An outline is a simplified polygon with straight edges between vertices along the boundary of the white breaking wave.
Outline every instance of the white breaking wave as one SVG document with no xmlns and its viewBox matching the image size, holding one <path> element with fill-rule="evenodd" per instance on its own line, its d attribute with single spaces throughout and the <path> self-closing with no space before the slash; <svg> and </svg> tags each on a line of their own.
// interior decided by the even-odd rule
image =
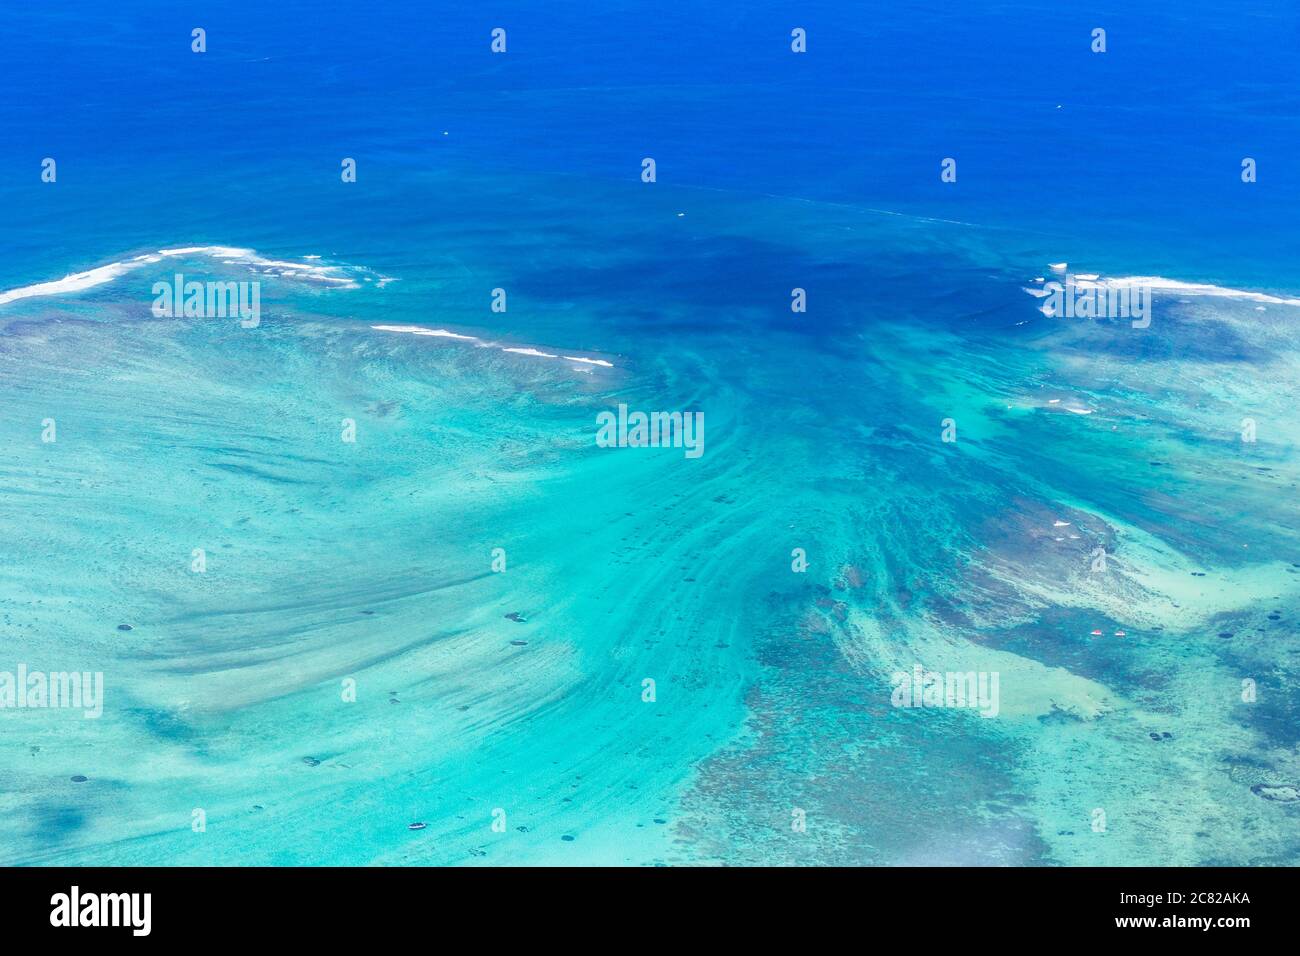
<svg viewBox="0 0 1300 956">
<path fill-rule="evenodd" d="M 48 281 L 0 292 L 0 305 L 29 298 L 81 292 L 112 281 L 132 271 L 170 258 L 202 256 L 217 259 L 227 264 L 240 264 L 263 270 L 263 274 L 276 275 L 271 269 L 291 270 L 283 274 L 287 277 L 321 283 L 332 287 L 354 289 L 361 287 L 343 266 L 265 259 L 251 249 L 222 246 L 193 246 L 160 250 L 156 253 L 139 255 L 125 261 L 112 263 L 82 272 L 70 274 L 61 279 Z M 380 285 L 388 281 L 387 277 L 381 277 Z M 312 260 L 320 257 L 305 257 Z"/>
<path fill-rule="evenodd" d="M 1261 292 L 1236 289 L 1205 283 L 1194 283 L 1157 276 L 1101 277 L 1097 274 L 1076 274 L 1069 277 L 1076 289 L 1126 289 L 1147 288 L 1156 293 L 1225 298 L 1281 305 L 1300 306 L 1300 298 L 1281 296 Z M 1041 288 L 1024 288 L 1026 293 L 1037 298 L 1044 298 L 1051 294 L 1049 290 Z M 1063 271 L 1065 263 L 1052 264 L 1053 271 Z"/>
<path fill-rule="evenodd" d="M 140 257 L 129 262 L 119 262 L 78 273 L 70 274 L 59 280 L 54 280 L 6 291 L 0 293 L 0 305 L 27 298 L 78 292 L 109 282 L 145 264 L 144 259 L 151 258 L 154 262 L 159 261 L 159 257 Z"/>
<path fill-rule="evenodd" d="M 545 352 L 532 346 L 503 346 L 498 343 L 486 341 L 474 336 L 456 333 L 443 329 L 429 329 L 421 326 L 405 325 L 372 325 L 372 329 L 380 331 L 453 339 L 471 342 L 480 347 L 494 347 L 504 352 L 540 358 L 566 360 L 592 366 L 614 368 L 613 364 L 607 360 Z M 580 369 L 585 372 L 590 369 Z"/>
<path fill-rule="evenodd" d="M 442 329 L 428 329 L 417 326 L 376 325 L 371 328 L 376 330 L 412 334 L 416 335 L 449 338 L 477 342 L 483 341 L 473 336 L 455 333 Z"/>
<path fill-rule="evenodd" d="M 1300 306 L 1300 298 L 1278 296 L 1266 293 L 1237 289 L 1202 283 L 1192 283 L 1156 276 L 1134 276 L 1082 281 L 1083 277 L 1076 277 L 1076 285 L 1081 287 L 1118 288 L 1148 287 L 1155 292 L 1173 293 L 1190 296 L 1209 296 L 1285 305 Z"/>
<path fill-rule="evenodd" d="M 355 280 L 345 275 L 334 275 L 345 270 L 340 265 L 318 265 L 313 262 L 296 262 L 267 259 L 258 255 L 255 250 L 236 247 L 214 246 L 201 246 L 175 249 L 160 250 L 160 255 L 169 257 L 201 255 L 219 259 L 224 262 L 245 264 L 251 267 L 288 270 L 284 276 L 316 281 L 348 288 L 359 288 Z M 315 256 L 306 259 L 319 259 Z"/>
</svg>

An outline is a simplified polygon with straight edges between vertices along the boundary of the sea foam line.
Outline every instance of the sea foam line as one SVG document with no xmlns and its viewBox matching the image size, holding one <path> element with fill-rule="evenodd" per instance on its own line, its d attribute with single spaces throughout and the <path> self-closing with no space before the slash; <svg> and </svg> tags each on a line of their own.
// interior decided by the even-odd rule
<svg viewBox="0 0 1300 956">
<path fill-rule="evenodd" d="M 1235 289 L 1207 283 L 1194 283 L 1158 276 L 1103 277 L 1090 273 L 1073 275 L 1072 280 L 1076 289 L 1124 289 L 1147 288 L 1154 292 L 1195 296 L 1202 296 L 1244 300 L 1270 304 L 1300 306 L 1300 298 L 1280 296 L 1254 291 Z M 1024 289 L 1027 293 L 1038 298 L 1043 298 L 1051 293 L 1040 287 Z M 1063 273 L 1068 263 L 1054 263 L 1050 265 L 1053 272 Z"/>
<path fill-rule="evenodd" d="M 445 329 L 432 329 L 411 325 L 372 325 L 372 329 L 380 331 L 452 339 L 473 342 L 477 347 L 496 348 L 504 352 L 541 358 L 562 360 L 613 369 L 614 365 L 607 360 L 546 352 L 531 346 L 502 346 L 498 343 L 485 341 L 479 337 L 451 332 Z"/>
<path fill-rule="evenodd" d="M 6 291 L 0 293 L 0 305 L 27 298 L 73 292 L 79 292 L 111 281 L 145 263 L 132 261 L 124 263 L 119 262 L 78 273 L 70 274 L 59 280 L 54 280 Z"/>
<path fill-rule="evenodd" d="M 228 263 L 237 263 L 263 270 L 263 274 L 323 283 L 334 287 L 353 289 L 361 287 L 351 276 L 334 274 L 346 271 L 343 266 L 268 259 L 247 248 L 222 246 L 194 246 L 161 250 L 65 276 L 61 279 L 48 281 L 0 292 L 0 305 L 29 298 L 80 292 L 112 281 L 134 270 L 172 258 L 191 256 L 204 256 Z M 390 280 L 385 277 L 380 280 L 381 285 Z M 284 270 L 278 273 L 274 269 Z"/>
<path fill-rule="evenodd" d="M 1076 285 L 1083 287 L 1094 285 L 1098 287 L 1129 288 L 1144 286 L 1158 292 L 1175 293 L 1192 296 L 1210 296 L 1234 299 L 1241 299 L 1264 303 L 1300 306 L 1300 298 L 1282 297 L 1254 291 L 1234 289 L 1206 283 L 1192 283 L 1156 276 L 1135 276 L 1129 277 L 1109 278 L 1093 281 L 1076 278 Z"/>
</svg>

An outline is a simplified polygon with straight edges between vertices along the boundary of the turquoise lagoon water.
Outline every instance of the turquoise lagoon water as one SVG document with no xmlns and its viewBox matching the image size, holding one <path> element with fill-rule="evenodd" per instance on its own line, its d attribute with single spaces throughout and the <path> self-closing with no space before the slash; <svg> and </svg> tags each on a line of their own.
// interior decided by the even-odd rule
<svg viewBox="0 0 1300 956">
<path fill-rule="evenodd" d="M 788 54 L 789 13 L 776 5 L 703 14 L 619 5 L 599 16 L 504 9 L 511 52 L 487 54 L 488 21 L 467 13 L 405 9 L 365 17 L 238 4 L 208 11 L 209 53 L 189 53 L 190 16 L 145 2 L 77 24 L 57 12 L 7 13 L 3 226 L 0 295 L 118 263 L 107 281 L 0 303 L 0 613 L 6 669 L 103 671 L 103 717 L 47 708 L 0 712 L 0 861 L 11 864 L 1294 864 L 1299 858 L 1295 613 L 1300 556 L 1294 191 L 1285 186 L 1297 139 L 1283 41 L 1296 24 L 1262 6 L 1232 23 L 1112 10 L 1109 60 L 1088 59 L 1089 18 L 1028 5 L 1012 27 L 998 9 L 954 13 L 916 4 L 869 17 L 833 3 L 809 7 L 807 59 Z M 1080 271 L 1214 284 L 1156 292 L 1152 325 L 1048 318 L 1025 290 L 1063 259 Z M 261 324 L 152 316 L 153 282 L 185 277 L 261 282 Z M 596 415 L 618 406 L 704 412 L 704 451 L 596 446 Z M 891 706 L 892 673 L 914 667 L 1000 674 L 1000 712 Z M 1239 157 L 1258 152 L 1264 172 L 1252 187 L 1239 182 Z M 959 184 L 939 185 L 938 158 L 959 155 Z M 1244 77 L 1240 41 L 1267 37 Z M 342 156 L 358 158 L 357 183 L 339 182 Z M 639 181 L 643 156 L 659 159 L 659 182 Z M 38 180 L 45 155 L 59 159 L 57 184 Z M 791 288 L 808 289 L 808 312 L 790 312 Z"/>
</svg>

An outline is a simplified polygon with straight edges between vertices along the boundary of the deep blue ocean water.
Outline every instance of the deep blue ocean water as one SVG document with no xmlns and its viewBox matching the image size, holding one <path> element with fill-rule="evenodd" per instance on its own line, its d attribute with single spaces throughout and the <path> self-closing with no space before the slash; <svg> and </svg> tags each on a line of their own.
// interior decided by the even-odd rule
<svg viewBox="0 0 1300 956">
<path fill-rule="evenodd" d="M 670 6 L 378 5 L 126 2 L 94 8 L 0 10 L 0 295 L 106 265 L 150 258 L 103 284 L 0 303 L 0 608 L 6 669 L 103 671 L 104 716 L 29 708 L 0 711 L 0 860 L 11 863 L 1296 863 L 1297 811 L 1297 378 L 1300 119 L 1293 64 L 1300 14 L 1283 4 L 971 4 Z M 1212 284 L 1211 294 L 1158 291 L 1151 326 L 1045 317 L 1025 290 L 1060 261 L 1079 273 Z M 261 325 L 151 316 L 153 281 L 186 276 L 261 281 Z M 999 716 L 891 706 L 891 674 L 914 667 L 1001 674 Z M 615 406 L 704 412 L 706 450 L 597 448 L 595 415 Z M 385 332 L 375 325 L 445 330 L 489 342 Z M 211 246 L 257 251 L 245 255 L 157 252 Z M 792 28 L 807 29 L 808 53 L 790 51 Z M 507 29 L 507 53 L 490 52 L 492 28 Z M 1107 52 L 1089 51 L 1092 28 L 1107 29 Z M 790 311 L 793 287 L 807 289 L 808 312 Z M 943 158 L 957 159 L 957 182 L 940 182 Z M 1242 158 L 1257 160 L 1258 182 L 1242 183 Z M 313 281 L 321 265 L 354 287 Z"/>
</svg>

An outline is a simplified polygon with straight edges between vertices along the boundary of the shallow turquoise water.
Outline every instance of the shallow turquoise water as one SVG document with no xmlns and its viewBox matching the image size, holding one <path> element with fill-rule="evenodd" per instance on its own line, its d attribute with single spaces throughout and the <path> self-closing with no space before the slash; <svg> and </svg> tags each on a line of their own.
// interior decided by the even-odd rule
<svg viewBox="0 0 1300 956">
<path fill-rule="evenodd" d="M 262 325 L 149 317 L 148 269 L 81 295 L 10 304 L 5 339 L 5 615 L 12 657 L 105 672 L 106 714 L 97 721 L 59 711 L 7 713 L 5 845 L 10 862 L 342 863 L 965 862 L 1283 862 L 1295 852 L 1288 805 L 1261 800 L 1249 787 L 1292 776 L 1291 684 L 1273 662 L 1287 648 L 1295 585 L 1294 462 L 1282 390 L 1296 368 L 1284 321 L 1227 300 L 1160 298 L 1152 330 L 1056 324 L 1038 314 L 1014 262 L 972 230 L 816 205 L 674 191 L 652 240 L 694 245 L 700 253 L 648 277 L 597 228 L 546 241 L 525 273 L 491 279 L 514 291 L 508 313 L 453 314 L 435 303 L 465 297 L 497 237 L 462 244 L 435 269 L 375 288 L 317 290 L 286 278 L 264 281 Z M 760 319 L 766 274 L 796 227 L 808 228 L 798 256 L 824 270 L 830 286 L 921 291 L 837 304 L 815 338 L 778 293 Z M 1002 674 L 1000 717 L 889 707 L 889 673 L 912 665 Z M 706 450 L 596 448 L 595 413 L 615 404 L 706 412 Z M 713 288 L 741 245 L 754 281 L 718 292 L 712 327 L 684 337 L 672 310 L 630 317 L 623 282 Z M 371 329 L 404 322 L 491 332 L 504 341 L 608 356 L 610 369 Z M 582 263 L 592 276 L 581 302 L 554 301 L 542 281 L 550 262 Z M 1225 337 L 1268 360 L 1190 358 Z M 1253 448 L 1233 439 L 1241 406 L 1269 425 Z M 1087 571 L 1097 541 L 1116 556 L 1103 581 Z M 1240 704 L 1239 679 L 1254 674 L 1263 704 Z M 1131 352 L 1164 344 L 1185 357 L 1141 361 Z M 43 418 L 58 421 L 57 442 L 40 443 Z M 632 200 L 587 189 L 606 210 Z M 808 572 L 791 572 L 791 549 L 806 549 Z M 1059 410 L 1052 399 L 1096 409 L 1086 417 Z M 955 444 L 939 438 L 946 417 L 959 423 Z M 206 550 L 207 571 L 191 572 L 192 548 Z M 1094 808 L 1106 809 L 1107 832 L 1090 831 Z M 807 832 L 790 831 L 794 808 L 806 810 Z M 191 832 L 193 809 L 206 811 L 207 832 Z M 356 442 L 341 441 L 342 419 L 356 421 Z M 506 571 L 492 571 L 493 548 L 505 548 Z M 356 702 L 342 701 L 343 679 L 356 680 Z M 1056 541 L 1060 519 L 1081 537 Z"/>
</svg>

